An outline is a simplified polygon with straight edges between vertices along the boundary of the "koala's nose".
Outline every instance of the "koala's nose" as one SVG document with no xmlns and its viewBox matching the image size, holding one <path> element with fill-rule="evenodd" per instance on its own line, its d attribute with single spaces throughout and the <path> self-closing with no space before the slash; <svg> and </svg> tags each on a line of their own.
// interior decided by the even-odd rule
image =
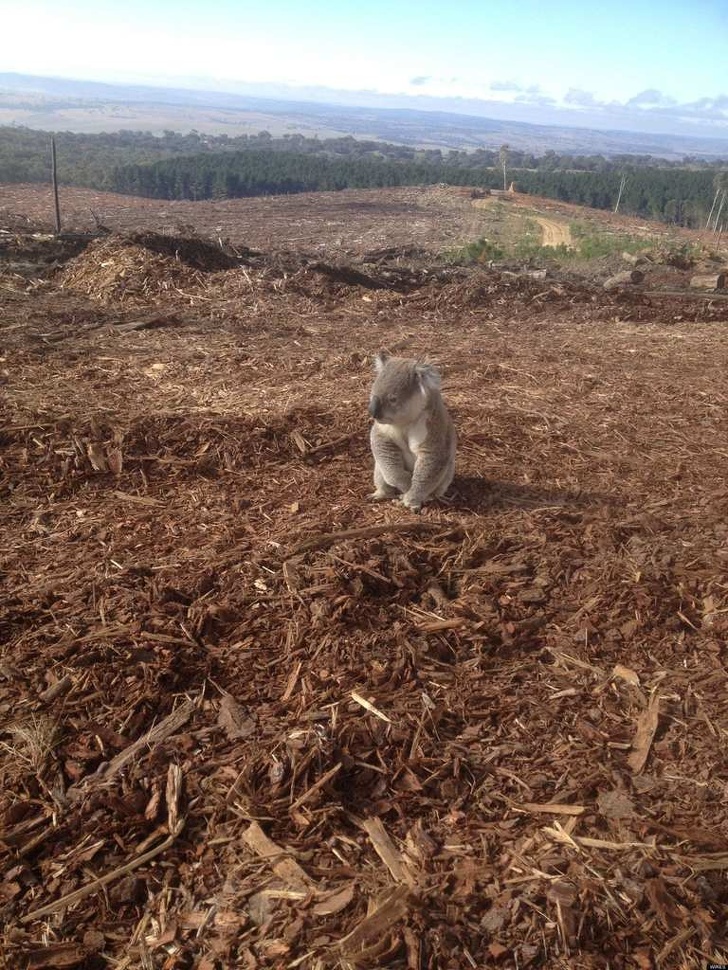
<svg viewBox="0 0 728 970">
<path fill-rule="evenodd" d="M 377 396 L 372 396 L 370 400 L 369 406 L 368 410 L 370 415 L 375 419 L 379 417 L 381 413 L 381 399 Z"/>
</svg>

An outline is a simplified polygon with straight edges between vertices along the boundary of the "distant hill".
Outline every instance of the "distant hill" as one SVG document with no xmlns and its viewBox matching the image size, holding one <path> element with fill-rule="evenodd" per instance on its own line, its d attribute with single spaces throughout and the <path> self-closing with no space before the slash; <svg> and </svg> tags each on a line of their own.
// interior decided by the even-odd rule
<svg viewBox="0 0 728 970">
<path fill-rule="evenodd" d="M 530 124 L 441 111 L 355 106 L 314 101 L 298 101 L 231 93 L 135 85 L 123 85 L 5 73 L 0 73 L 0 123 L 44 130 L 87 132 L 137 130 L 161 133 L 166 130 L 236 135 L 266 130 L 275 135 L 299 133 L 309 136 L 334 137 L 347 134 L 408 145 L 445 149 L 496 148 L 506 142 L 513 148 L 539 154 L 549 150 L 562 154 L 637 154 L 677 160 L 689 156 L 707 159 L 728 158 L 728 139 L 680 136 Z"/>
</svg>

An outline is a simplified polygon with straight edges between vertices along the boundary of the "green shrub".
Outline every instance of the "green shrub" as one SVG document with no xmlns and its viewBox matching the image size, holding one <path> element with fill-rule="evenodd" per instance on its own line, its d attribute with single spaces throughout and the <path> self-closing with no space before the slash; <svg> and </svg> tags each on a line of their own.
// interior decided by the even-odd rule
<svg viewBox="0 0 728 970">
<path fill-rule="evenodd" d="M 452 254 L 453 261 L 458 262 L 475 263 L 484 264 L 491 260 L 499 260 L 504 258 L 505 254 L 504 250 L 498 245 L 490 240 L 482 237 L 480 240 L 469 244 Z"/>
<path fill-rule="evenodd" d="M 579 257 L 583 259 L 597 259 L 623 252 L 636 253 L 652 246 L 649 240 L 623 233 L 612 233 L 608 231 L 598 230 L 591 226 L 578 222 L 571 222 L 570 231 Z"/>
</svg>

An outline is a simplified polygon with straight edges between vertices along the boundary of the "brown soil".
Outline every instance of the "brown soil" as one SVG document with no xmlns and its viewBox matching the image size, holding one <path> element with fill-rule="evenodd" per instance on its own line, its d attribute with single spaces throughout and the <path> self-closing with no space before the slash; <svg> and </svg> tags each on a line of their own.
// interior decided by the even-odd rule
<svg viewBox="0 0 728 970">
<path fill-rule="evenodd" d="M 248 968 L 686 967 L 726 961 L 728 672 L 727 303 L 704 296 L 654 296 L 634 289 L 608 293 L 587 281 L 448 267 L 429 257 L 447 237 L 463 243 L 476 210 L 462 193 L 434 189 L 165 207 L 131 199 L 97 213 L 112 235 L 55 241 L 7 231 L 1 238 L 0 615 L 0 759 L 1 951 L 7 967 Z M 371 505 L 366 409 L 371 354 L 380 347 L 439 359 L 459 438 L 458 471 L 450 499 L 415 516 L 398 504 Z M 37 190 L 4 189 L 0 226 L 48 228 Z"/>
<path fill-rule="evenodd" d="M 561 222 L 551 219 L 536 216 L 536 220 L 543 230 L 543 240 L 542 245 L 546 247 L 557 247 L 561 245 L 568 247 L 573 243 L 569 226 Z"/>
</svg>

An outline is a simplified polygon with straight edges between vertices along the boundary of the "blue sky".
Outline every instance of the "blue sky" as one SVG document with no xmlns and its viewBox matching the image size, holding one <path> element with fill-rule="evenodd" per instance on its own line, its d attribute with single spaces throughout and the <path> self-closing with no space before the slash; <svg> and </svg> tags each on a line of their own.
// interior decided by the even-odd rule
<svg viewBox="0 0 728 970">
<path fill-rule="evenodd" d="M 0 71 L 102 80 L 169 84 L 223 90 L 267 93 L 324 98 L 337 91 L 337 99 L 359 103 L 411 105 L 551 123 L 559 116 L 589 126 L 728 135 L 728 0 L 615 0 L 605 3 L 569 0 L 472 0 L 337 0 L 205 0 L 63 0 L 3 0 Z"/>
</svg>

